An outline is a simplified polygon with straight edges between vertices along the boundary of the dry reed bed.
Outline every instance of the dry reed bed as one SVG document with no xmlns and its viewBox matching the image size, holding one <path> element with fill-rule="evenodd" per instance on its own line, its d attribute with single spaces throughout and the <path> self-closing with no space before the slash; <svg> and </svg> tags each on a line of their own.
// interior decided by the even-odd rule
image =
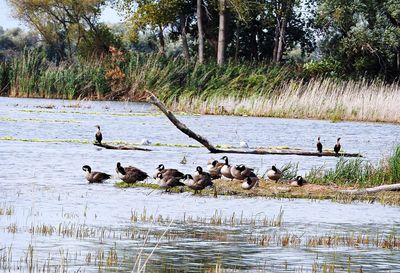
<svg viewBox="0 0 400 273">
<path fill-rule="evenodd" d="M 380 82 L 354 81 L 338 81 L 331 79 L 315 79 L 308 82 L 298 81 L 290 81 L 282 84 L 276 92 L 277 95 L 269 96 L 260 94 L 245 98 L 229 97 L 223 97 L 217 96 L 205 99 L 201 97 L 186 97 L 172 103 L 172 109 L 176 111 L 185 111 L 204 114 L 222 114 L 243 115 L 277 117 L 298 118 L 329 119 L 336 121 L 341 120 L 392 122 L 396 123 L 400 122 L 400 87 L 397 83 L 389 84 L 385 84 Z"/>
</svg>

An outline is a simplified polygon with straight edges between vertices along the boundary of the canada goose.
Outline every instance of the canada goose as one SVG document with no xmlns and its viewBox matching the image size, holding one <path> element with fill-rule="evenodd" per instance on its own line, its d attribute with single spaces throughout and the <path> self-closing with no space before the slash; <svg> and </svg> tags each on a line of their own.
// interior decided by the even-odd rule
<svg viewBox="0 0 400 273">
<path fill-rule="evenodd" d="M 320 153 L 322 153 L 323 146 L 321 142 L 320 143 L 320 138 L 318 135 L 317 142 L 317 151 Z"/>
<path fill-rule="evenodd" d="M 231 174 L 234 178 L 239 180 L 243 180 L 250 175 L 251 175 L 254 170 L 255 169 L 251 169 L 244 166 L 246 165 L 241 164 L 241 165 L 232 166 L 231 169 Z"/>
<path fill-rule="evenodd" d="M 210 186 L 214 184 L 211 181 L 211 177 L 210 173 L 206 172 L 203 171 L 202 167 L 198 166 L 197 165 L 196 171 L 193 176 L 193 178 L 196 183 L 201 183 L 205 185 L 206 186 Z"/>
<path fill-rule="evenodd" d="M 157 172 L 153 175 L 153 178 L 157 179 L 156 178 L 159 173 L 162 173 L 164 175 L 172 176 L 180 178 L 183 177 L 184 174 L 176 169 L 165 169 L 165 166 L 162 164 L 161 164 L 156 168 Z"/>
<path fill-rule="evenodd" d="M 290 185 L 295 186 L 302 186 L 306 183 L 307 183 L 305 179 L 301 176 L 297 176 L 295 179 L 290 182 Z"/>
<path fill-rule="evenodd" d="M 95 135 L 96 141 L 100 144 L 101 144 L 102 138 L 102 134 L 100 130 L 100 126 L 98 125 L 94 126 L 97 127 L 97 131 Z"/>
<path fill-rule="evenodd" d="M 145 172 L 135 167 L 130 166 L 126 167 L 122 167 L 120 162 L 118 162 L 116 167 L 116 171 L 118 175 L 121 180 L 127 183 L 136 183 L 137 181 L 141 181 L 145 180 L 148 176 L 149 175 Z"/>
<path fill-rule="evenodd" d="M 198 191 L 200 191 L 207 187 L 208 186 L 213 186 L 213 183 L 211 182 L 211 178 L 209 174 L 203 172 L 202 175 L 196 175 L 193 177 L 192 175 L 188 174 L 184 175 L 182 182 L 191 189 L 195 191 L 195 195 Z"/>
<path fill-rule="evenodd" d="M 178 186 L 182 186 L 186 185 L 179 181 L 181 177 L 176 177 L 168 173 L 163 173 L 159 172 L 156 177 L 158 185 L 162 188 L 166 190 L 166 192 L 169 192 L 170 188 L 172 188 Z"/>
<path fill-rule="evenodd" d="M 221 169 L 224 165 L 224 163 L 218 162 L 216 159 L 209 164 L 207 166 L 207 170 L 208 170 L 210 174 L 212 179 L 217 179 L 221 177 Z"/>
<path fill-rule="evenodd" d="M 278 168 L 277 170 L 276 166 L 272 166 L 272 168 L 271 169 L 267 171 L 267 176 L 270 180 L 274 180 L 276 182 L 281 178 L 282 174 L 282 173 Z"/>
<path fill-rule="evenodd" d="M 221 174 L 225 177 L 229 179 L 233 179 L 234 178 L 231 173 L 231 166 L 229 165 L 228 158 L 229 157 L 225 156 L 220 159 L 225 160 L 224 166 L 221 169 Z"/>
<path fill-rule="evenodd" d="M 243 181 L 242 186 L 241 184 L 242 189 L 250 190 L 251 189 L 258 183 L 259 179 L 253 172 L 251 175 L 247 176 L 245 180 Z"/>
<path fill-rule="evenodd" d="M 89 182 L 90 183 L 101 183 L 111 178 L 111 175 L 101 172 L 96 172 L 98 171 L 93 172 L 91 171 L 91 167 L 87 165 L 82 166 L 82 170 L 86 172 L 86 178 Z"/>
<path fill-rule="evenodd" d="M 341 146 L 340 141 L 341 138 L 339 137 L 337 140 L 337 141 L 334 147 L 334 150 L 336 154 L 337 156 L 340 150 L 341 150 Z"/>
</svg>

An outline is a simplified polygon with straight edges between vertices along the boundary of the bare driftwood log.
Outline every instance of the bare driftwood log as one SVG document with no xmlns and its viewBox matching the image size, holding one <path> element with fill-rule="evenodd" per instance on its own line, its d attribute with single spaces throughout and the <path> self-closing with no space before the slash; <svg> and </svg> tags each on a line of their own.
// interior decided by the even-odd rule
<svg viewBox="0 0 400 273">
<path fill-rule="evenodd" d="M 376 193 L 384 191 L 399 191 L 400 189 L 400 183 L 396 184 L 386 185 L 383 185 L 379 186 L 370 188 L 362 189 L 345 190 L 341 190 L 338 192 L 343 193 L 355 195 L 360 195 L 367 194 Z"/>
<path fill-rule="evenodd" d="M 175 126 L 185 134 L 199 142 L 204 146 L 212 153 L 218 153 L 219 149 L 215 148 L 208 140 L 200 135 L 197 134 L 191 130 L 184 124 L 177 119 L 172 112 L 168 110 L 165 106 L 155 95 L 150 92 L 148 92 L 150 95 L 148 99 L 149 102 L 157 106 L 168 118 Z"/>
<path fill-rule="evenodd" d="M 177 119 L 173 113 L 167 109 L 165 105 L 151 92 L 147 91 L 148 95 L 149 93 L 148 101 L 159 108 L 177 128 L 185 134 L 194 139 L 200 143 L 212 153 L 226 153 L 249 154 L 261 154 L 291 155 L 314 156 L 333 156 L 356 157 L 362 157 L 362 155 L 355 153 L 340 153 L 337 156 L 334 152 L 326 151 L 321 153 L 317 152 L 296 150 L 282 150 L 274 149 L 260 148 L 253 150 L 245 149 L 241 150 L 237 149 L 221 149 L 217 148 L 210 143 L 207 139 L 191 130 L 187 126 Z"/>
<path fill-rule="evenodd" d="M 101 143 L 103 144 L 98 143 L 94 143 L 95 146 L 101 147 L 106 149 L 121 150 L 133 150 L 148 151 L 152 151 L 149 149 L 143 148 L 131 146 L 115 146 L 107 144 Z"/>
</svg>

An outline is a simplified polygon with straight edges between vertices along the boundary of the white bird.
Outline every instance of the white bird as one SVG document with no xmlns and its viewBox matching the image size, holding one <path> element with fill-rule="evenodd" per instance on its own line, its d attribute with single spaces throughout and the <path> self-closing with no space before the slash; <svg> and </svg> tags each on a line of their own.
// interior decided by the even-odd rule
<svg viewBox="0 0 400 273">
<path fill-rule="evenodd" d="M 141 145 L 150 145 L 151 143 L 151 141 L 145 138 L 144 137 L 141 141 Z"/>
<path fill-rule="evenodd" d="M 241 148 L 249 148 L 249 146 L 247 142 L 245 141 L 240 141 L 239 145 L 240 145 Z"/>
</svg>

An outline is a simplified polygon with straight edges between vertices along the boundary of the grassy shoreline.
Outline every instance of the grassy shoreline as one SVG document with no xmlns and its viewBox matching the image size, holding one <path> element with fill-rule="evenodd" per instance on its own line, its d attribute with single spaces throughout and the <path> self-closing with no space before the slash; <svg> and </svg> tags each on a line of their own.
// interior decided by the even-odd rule
<svg viewBox="0 0 400 273">
<path fill-rule="evenodd" d="M 69 64 L 61 64 L 57 65 L 50 63 L 37 53 L 28 51 L 9 63 L 3 64 L 4 72 L 0 79 L 2 95 L 13 97 L 112 100 L 144 101 L 146 96 L 145 91 L 149 90 L 155 93 L 171 110 L 197 114 L 214 114 L 271 117 L 291 118 L 322 119 L 336 121 L 346 120 L 355 121 L 385 122 L 400 123 L 400 86 L 398 82 L 386 83 L 377 79 L 373 80 L 363 79 L 340 79 L 311 73 L 305 68 L 299 65 L 286 65 L 280 66 L 267 63 L 229 63 L 222 67 L 212 63 L 203 64 L 187 63 L 178 58 L 168 58 L 153 54 L 142 54 L 128 53 L 120 63 L 114 63 L 110 60 L 85 61 Z M 109 75 L 114 70 L 120 71 L 115 75 Z"/>
<path fill-rule="evenodd" d="M 308 183 L 301 187 L 291 185 L 283 183 L 276 183 L 263 179 L 260 180 L 260 186 L 251 190 L 245 190 L 241 188 L 241 181 L 229 181 L 220 179 L 214 181 L 215 185 L 215 189 L 207 189 L 203 190 L 200 196 L 214 197 L 223 196 L 232 196 L 244 198 L 251 198 L 255 197 L 268 198 L 305 199 L 314 200 L 330 200 L 335 202 L 346 203 L 356 202 L 358 201 L 372 203 L 377 202 L 384 205 L 391 205 L 400 206 L 400 192 L 383 192 L 365 195 L 354 195 L 341 193 L 337 190 L 354 189 L 354 187 L 348 187 L 329 185 L 321 185 Z M 145 188 L 154 190 L 149 193 L 150 194 L 154 191 L 165 191 L 153 183 L 145 183 L 129 184 L 122 182 L 118 182 L 113 185 L 120 189 L 135 188 Z M 186 187 L 184 188 L 175 188 L 171 189 L 171 193 L 177 193 L 186 192 L 195 193 Z"/>
</svg>

